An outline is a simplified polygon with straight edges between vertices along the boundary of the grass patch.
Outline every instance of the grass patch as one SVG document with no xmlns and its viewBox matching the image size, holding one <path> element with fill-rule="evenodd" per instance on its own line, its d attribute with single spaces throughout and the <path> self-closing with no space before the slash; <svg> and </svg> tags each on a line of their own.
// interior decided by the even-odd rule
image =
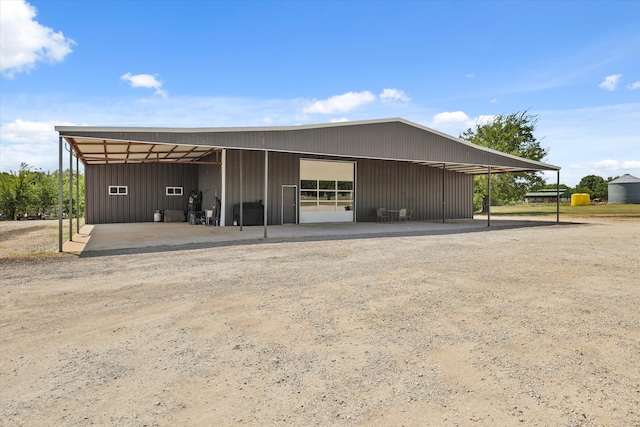
<svg viewBox="0 0 640 427">
<path fill-rule="evenodd" d="M 591 217 L 640 217 L 640 204 L 612 204 L 602 205 L 572 206 L 568 203 L 560 203 L 560 215 Z M 556 204 L 539 203 L 535 204 L 526 204 L 514 206 L 491 206 L 491 215 L 518 216 L 545 216 L 556 215 Z"/>
</svg>

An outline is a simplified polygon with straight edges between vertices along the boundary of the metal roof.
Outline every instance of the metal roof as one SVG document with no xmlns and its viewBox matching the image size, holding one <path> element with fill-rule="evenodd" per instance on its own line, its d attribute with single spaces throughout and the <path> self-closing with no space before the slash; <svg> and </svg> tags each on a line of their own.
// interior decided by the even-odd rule
<svg viewBox="0 0 640 427">
<path fill-rule="evenodd" d="M 287 152 L 348 158 L 364 158 L 412 162 L 425 165 L 440 166 L 445 165 L 447 169 L 469 174 L 485 174 L 490 166 L 493 173 L 557 170 L 561 168 L 479 146 L 466 141 L 402 119 L 375 120 L 278 127 L 190 128 L 112 127 L 56 126 L 55 130 L 68 142 L 77 156 L 85 165 L 100 164 L 161 162 L 204 163 L 203 159 L 213 153 L 217 153 L 224 149 L 237 149 Z"/>
<path fill-rule="evenodd" d="M 544 189 L 546 190 L 539 190 L 525 193 L 525 197 L 553 197 L 557 196 L 558 192 L 556 189 L 552 189 L 548 190 Z M 560 196 L 562 196 L 566 194 L 568 190 L 568 189 L 564 188 L 560 188 L 559 191 Z"/>
<path fill-rule="evenodd" d="M 640 183 L 640 179 L 633 176 L 629 174 L 625 174 L 609 182 L 608 184 L 621 184 L 636 183 Z"/>
</svg>

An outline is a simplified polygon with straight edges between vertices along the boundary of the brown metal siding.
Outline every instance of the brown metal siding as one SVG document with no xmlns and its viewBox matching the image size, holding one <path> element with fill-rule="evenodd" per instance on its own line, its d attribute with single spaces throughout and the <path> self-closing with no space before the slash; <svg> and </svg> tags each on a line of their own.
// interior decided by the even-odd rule
<svg viewBox="0 0 640 427">
<path fill-rule="evenodd" d="M 298 185 L 300 154 L 270 152 L 269 157 L 269 174 L 267 215 L 269 224 L 281 224 L 281 191 L 282 185 Z M 243 202 L 264 201 L 264 152 L 254 151 L 244 151 L 242 155 L 243 169 Z M 227 225 L 231 225 L 233 220 L 233 205 L 240 202 L 239 150 L 227 150 L 226 201 L 226 213 Z"/>
<path fill-rule="evenodd" d="M 376 221 L 376 209 L 380 207 L 391 209 L 400 209 L 405 208 L 413 210 L 413 220 L 442 220 L 442 169 L 405 162 L 400 162 L 373 160 L 360 160 L 357 167 L 356 190 L 356 209 L 358 221 Z M 468 175 L 453 172 L 445 170 L 445 217 L 448 219 L 473 218 L 473 177 Z"/>
<path fill-rule="evenodd" d="M 356 180 L 356 217 L 358 222 L 376 221 L 376 208 L 383 207 L 390 209 L 411 208 L 414 220 L 442 220 L 442 169 L 405 162 L 360 159 L 356 161 L 357 165 Z M 301 158 L 319 158 L 336 161 L 336 158 L 273 152 L 269 154 L 269 179 L 268 224 L 281 224 L 281 185 L 299 185 L 299 163 Z M 473 218 L 473 176 L 445 170 L 445 218 L 450 219 Z M 243 202 L 254 202 L 264 199 L 264 152 L 246 151 L 243 154 Z M 226 211 L 227 225 L 232 224 L 233 205 L 240 202 L 239 179 L 239 152 L 235 150 L 227 150 L 227 174 Z"/>
<path fill-rule="evenodd" d="M 169 209 L 186 210 L 190 192 L 197 189 L 197 167 L 193 165 L 169 164 L 117 164 L 115 165 L 90 165 L 85 167 L 86 191 L 86 220 L 89 224 L 135 222 L 146 222 L 153 221 L 153 215 L 156 209 L 162 210 Z M 107 193 L 109 185 L 128 186 L 128 196 L 112 196 Z M 183 186 L 183 196 L 165 196 L 165 190 L 167 186 Z"/>
</svg>

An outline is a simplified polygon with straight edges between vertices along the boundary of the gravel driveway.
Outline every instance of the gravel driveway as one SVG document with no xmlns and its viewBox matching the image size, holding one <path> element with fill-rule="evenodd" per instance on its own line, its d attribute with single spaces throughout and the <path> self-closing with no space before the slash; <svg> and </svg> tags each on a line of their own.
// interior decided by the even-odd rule
<svg viewBox="0 0 640 427">
<path fill-rule="evenodd" d="M 0 259 L 0 426 L 37 425 L 419 425 L 450 426 L 489 425 L 640 426 L 640 220 L 597 220 L 588 222 L 476 233 L 239 245 L 215 248 L 89 257 L 65 255 Z"/>
</svg>

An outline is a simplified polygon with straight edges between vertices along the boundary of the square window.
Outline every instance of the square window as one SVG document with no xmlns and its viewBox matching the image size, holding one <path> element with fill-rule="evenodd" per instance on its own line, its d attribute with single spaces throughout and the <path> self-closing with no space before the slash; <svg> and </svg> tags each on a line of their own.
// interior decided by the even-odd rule
<svg viewBox="0 0 640 427">
<path fill-rule="evenodd" d="M 128 195 L 128 187 L 126 186 L 108 186 L 108 194 L 111 195 Z"/>
<path fill-rule="evenodd" d="M 166 187 L 166 191 L 165 193 L 166 195 L 175 196 L 181 196 L 183 193 L 183 187 Z"/>
</svg>

